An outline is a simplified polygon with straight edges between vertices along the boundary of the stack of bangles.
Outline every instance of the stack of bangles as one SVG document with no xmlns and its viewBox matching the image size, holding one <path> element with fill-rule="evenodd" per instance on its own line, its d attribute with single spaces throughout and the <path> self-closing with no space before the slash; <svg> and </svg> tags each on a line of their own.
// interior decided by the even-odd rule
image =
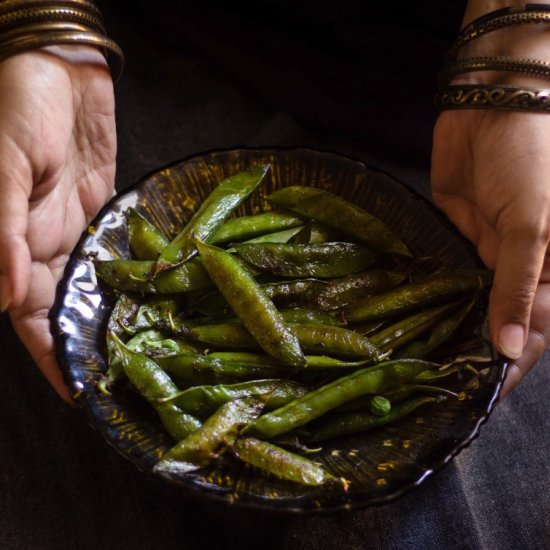
<svg viewBox="0 0 550 550">
<path fill-rule="evenodd" d="M 546 24 L 550 26 L 550 4 L 527 4 L 522 6 L 503 8 L 487 14 L 475 20 L 463 29 L 448 52 L 446 63 L 438 77 L 438 92 L 435 99 L 436 104 L 441 110 L 462 109 L 487 109 L 550 112 L 550 89 L 537 89 L 506 85 L 484 84 L 450 85 L 451 80 L 461 74 L 479 71 L 513 72 L 541 78 L 550 79 L 550 62 L 541 60 L 508 56 L 467 57 L 458 59 L 459 50 L 465 45 L 482 36 L 495 31 L 520 25 Z"/>
<path fill-rule="evenodd" d="M 107 37 L 101 13 L 91 0 L 0 0 L 0 61 L 24 51 L 56 45 L 65 45 L 69 44 L 86 45 L 99 48 L 108 61 L 114 82 L 118 79 L 122 72 L 124 64 L 124 54 L 115 42 Z"/>
</svg>

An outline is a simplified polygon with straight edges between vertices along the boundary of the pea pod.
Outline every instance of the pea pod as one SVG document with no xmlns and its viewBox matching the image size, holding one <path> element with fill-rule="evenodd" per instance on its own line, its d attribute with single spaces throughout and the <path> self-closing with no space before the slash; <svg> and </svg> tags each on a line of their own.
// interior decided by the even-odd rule
<svg viewBox="0 0 550 550">
<path fill-rule="evenodd" d="M 311 278 L 289 281 L 284 281 L 262 284 L 260 285 L 265 294 L 269 298 L 279 307 L 294 307 L 305 304 L 313 300 L 320 291 L 329 284 L 325 281 Z M 197 297 L 190 306 L 192 313 L 198 312 L 204 315 L 221 318 L 233 315 L 231 308 L 221 293 L 217 292 L 213 292 Z"/>
<path fill-rule="evenodd" d="M 106 337 L 108 366 L 107 372 L 102 376 L 97 385 L 99 391 L 105 394 L 110 394 L 109 388 L 117 382 L 126 378 L 122 364 L 115 336 L 119 338 L 128 333 L 133 334 L 133 330 L 130 328 L 133 319 L 139 309 L 139 300 L 135 297 L 123 293 L 118 297 L 109 317 L 107 328 L 107 339 Z"/>
<path fill-rule="evenodd" d="M 176 317 L 180 311 L 184 308 L 184 294 L 159 294 L 151 296 L 141 304 L 132 323 L 132 329 L 139 330 L 154 328 L 165 330 L 169 323 L 169 319 Z"/>
<path fill-rule="evenodd" d="M 318 442 L 333 438 L 360 432 L 391 423 L 409 414 L 419 407 L 426 404 L 441 401 L 443 397 L 434 397 L 424 396 L 405 401 L 393 406 L 389 413 L 383 416 L 375 415 L 371 413 L 351 413 L 341 414 L 327 420 L 311 426 L 309 434 L 305 439 L 309 442 Z"/>
<path fill-rule="evenodd" d="M 302 218 L 290 213 L 280 212 L 265 212 L 260 214 L 247 216 L 243 216 L 226 220 L 223 224 L 211 237 L 208 242 L 217 245 L 229 242 L 251 239 L 255 237 L 298 227 L 302 226 L 304 222 Z"/>
<path fill-rule="evenodd" d="M 225 403 L 232 400 L 252 396 L 265 396 L 265 402 L 264 411 L 273 410 L 280 407 L 294 399 L 303 395 L 307 392 L 307 387 L 300 383 L 284 379 L 265 379 L 226 385 L 209 385 L 195 386 L 176 394 L 165 400 L 175 404 L 188 413 L 201 417 L 208 416 Z"/>
<path fill-rule="evenodd" d="M 186 473 L 208 465 L 222 452 L 234 442 L 241 428 L 258 416 L 264 404 L 263 400 L 256 397 L 249 397 L 235 400 L 223 404 L 201 427 L 170 449 L 153 468 L 154 472 L 175 473 Z"/>
<path fill-rule="evenodd" d="M 197 246 L 203 264 L 210 276 L 233 310 L 250 333 L 266 353 L 291 366 L 301 366 L 305 365 L 305 359 L 295 336 L 286 324 L 278 311 L 250 274 L 244 270 L 232 255 L 223 250 L 198 241 Z"/>
<path fill-rule="evenodd" d="M 155 358 L 158 365 L 179 384 L 183 386 L 188 386 L 206 384 L 221 384 L 271 378 L 279 378 L 288 374 L 288 367 L 283 367 L 267 363 L 254 363 L 238 361 L 225 361 L 209 355 L 195 354 L 178 354 Z"/>
<path fill-rule="evenodd" d="M 375 249 L 380 251 L 406 255 L 410 255 L 408 248 L 382 221 L 362 209 L 340 197 L 324 190 L 312 187 L 296 186 L 288 186 L 276 191 L 267 197 L 269 201 L 301 216 L 315 220 Z"/>
<path fill-rule="evenodd" d="M 155 265 L 155 261 L 123 260 L 117 260 L 95 261 L 94 264 L 97 275 L 108 284 L 117 290 L 150 293 L 175 293 L 211 287 L 213 285 L 202 265 L 196 258 L 175 268 L 160 274 L 151 280 Z"/>
<path fill-rule="evenodd" d="M 303 324 L 291 324 L 292 329 L 303 349 L 309 353 L 319 353 L 348 357 L 361 357 L 370 359 L 373 363 L 381 360 L 382 356 L 377 347 L 366 337 L 360 335 L 353 331 L 341 327 Z"/>
<path fill-rule="evenodd" d="M 279 310 L 285 322 L 293 324 L 311 324 L 329 326 L 345 326 L 345 321 L 341 319 L 338 315 L 331 312 L 327 312 L 316 310 L 315 309 L 302 307 L 283 310 Z"/>
<path fill-rule="evenodd" d="M 156 260 L 164 248 L 169 244 L 169 240 L 152 224 L 134 208 L 129 208 L 126 212 L 128 237 L 129 245 L 135 259 L 140 260 Z"/>
<path fill-rule="evenodd" d="M 280 362 L 269 356 L 259 354 L 240 352 L 211 352 L 208 357 L 219 359 L 224 362 L 230 362 L 257 365 L 265 365 L 282 366 Z M 347 361 L 328 356 L 306 355 L 306 366 L 308 370 L 316 369 L 352 368 L 364 366 L 371 361 L 366 359 L 355 361 Z"/>
<path fill-rule="evenodd" d="M 344 315 L 348 322 L 357 321 L 364 321 L 385 318 L 401 313 L 405 313 L 418 306 L 425 306 L 444 301 L 451 297 L 479 290 L 484 283 L 481 275 L 475 271 L 458 271 L 442 272 L 434 276 L 425 278 L 404 286 L 393 289 L 381 294 L 358 301 L 344 309 Z"/>
<path fill-rule="evenodd" d="M 196 253 L 195 240 L 208 240 L 230 215 L 236 207 L 240 205 L 261 182 L 269 169 L 269 165 L 257 165 L 223 180 L 207 197 L 183 229 L 161 253 L 155 267 L 155 274 L 188 260 Z"/>
<path fill-rule="evenodd" d="M 300 232 L 295 235 L 289 242 L 300 244 L 317 244 L 329 242 L 341 242 L 345 239 L 341 232 L 337 231 L 322 224 L 311 222 L 302 228 Z"/>
<path fill-rule="evenodd" d="M 170 378 L 154 361 L 147 357 L 131 350 L 126 346 L 122 342 L 114 333 L 112 336 L 116 342 L 124 370 L 128 378 L 140 393 L 154 408 L 168 432 L 178 441 L 185 438 L 201 426 L 201 422 L 193 416 L 183 412 L 180 408 L 172 403 L 163 403 L 161 400 L 180 391 Z"/>
<path fill-rule="evenodd" d="M 473 307 L 474 301 L 472 300 L 463 306 L 447 318 L 440 321 L 431 331 L 428 338 L 424 341 L 414 342 L 398 352 L 400 357 L 416 357 L 421 358 L 426 356 L 449 338 L 455 331 Z"/>
<path fill-rule="evenodd" d="M 236 244 L 234 248 L 239 256 L 256 267 L 279 276 L 292 277 L 315 277 L 326 278 L 343 276 L 363 270 L 372 264 L 377 258 L 379 254 L 360 244 L 341 242 L 319 244 L 257 243 L 246 243 Z"/>
<path fill-rule="evenodd" d="M 303 226 L 299 226 L 292 228 L 288 229 L 263 235 L 244 241 L 244 243 L 286 243 L 291 241 L 300 231 Z"/>
<path fill-rule="evenodd" d="M 231 448 L 237 458 L 281 479 L 296 482 L 304 485 L 317 486 L 334 479 L 332 475 L 326 472 L 320 465 L 313 461 L 272 444 L 255 438 L 247 437 L 237 439 Z"/>
<path fill-rule="evenodd" d="M 370 340 L 381 350 L 385 352 L 398 349 L 408 343 L 414 340 L 432 327 L 454 307 L 456 307 L 456 303 L 451 304 L 446 304 L 418 312 L 392 324 L 370 336 Z M 418 357 L 413 355 L 411 358 Z"/>
<path fill-rule="evenodd" d="M 387 362 L 359 370 L 347 376 L 338 379 L 310 392 L 275 411 L 263 415 L 246 428 L 242 433 L 268 439 L 284 433 L 288 432 L 317 418 L 347 402 L 367 394 L 381 394 L 411 380 L 421 372 L 439 367 L 436 364 L 414 360 L 401 360 Z"/>
<path fill-rule="evenodd" d="M 319 353 L 347 357 L 368 359 L 373 362 L 381 361 L 382 355 L 376 346 L 367 338 L 355 332 L 341 327 L 310 324 L 300 324 L 290 323 L 289 326 L 296 338 L 301 348 L 308 353 Z M 252 350 L 258 347 L 256 341 L 247 329 L 242 324 L 234 322 L 227 322 L 191 327 L 184 332 L 185 336 L 204 344 L 226 349 Z M 305 366 L 305 362 L 298 366 Z M 284 363 L 284 360 L 278 359 Z"/>
<path fill-rule="evenodd" d="M 383 292 L 397 286 L 404 281 L 405 275 L 402 273 L 379 269 L 374 269 L 366 271 L 330 281 L 330 282 L 325 288 L 321 288 L 317 295 L 314 296 L 311 302 L 312 307 L 325 311 L 339 309 L 359 299 Z"/>
</svg>

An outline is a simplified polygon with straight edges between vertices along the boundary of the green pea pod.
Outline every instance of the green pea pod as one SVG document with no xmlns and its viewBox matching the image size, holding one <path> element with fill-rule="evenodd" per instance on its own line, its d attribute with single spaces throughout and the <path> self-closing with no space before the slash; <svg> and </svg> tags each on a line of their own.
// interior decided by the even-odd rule
<svg viewBox="0 0 550 550">
<path fill-rule="evenodd" d="M 241 352 L 211 352 L 208 357 L 217 358 L 225 362 L 240 363 L 258 365 L 265 365 L 284 366 L 282 364 L 270 356 L 258 354 Z M 364 366 L 370 362 L 370 358 L 357 361 L 346 361 L 328 356 L 306 355 L 306 364 L 307 370 L 313 369 L 317 370 L 339 368 L 352 368 Z"/>
<path fill-rule="evenodd" d="M 305 304 L 313 300 L 318 293 L 329 284 L 327 282 L 312 278 L 289 281 L 285 281 L 263 284 L 260 285 L 265 294 L 269 298 L 279 307 L 294 307 Z M 197 298 L 191 305 L 190 313 L 199 313 L 210 316 L 220 318 L 231 316 L 233 312 L 224 297 L 218 292 L 213 292 Z"/>
<path fill-rule="evenodd" d="M 296 234 L 300 232 L 302 226 L 298 226 L 293 228 L 280 231 L 263 235 L 244 241 L 244 243 L 286 243 L 290 241 Z"/>
<path fill-rule="evenodd" d="M 127 295 L 123 293 L 117 299 L 109 317 L 107 328 L 107 339 L 106 337 L 108 365 L 107 371 L 98 382 L 97 387 L 103 394 L 110 394 L 109 388 L 117 382 L 126 378 L 122 364 L 115 336 L 119 338 L 129 334 L 133 335 L 134 331 L 131 327 L 133 323 L 133 319 L 139 309 L 139 301 L 137 297 Z"/>
<path fill-rule="evenodd" d="M 137 260 L 156 260 L 164 248 L 169 244 L 169 240 L 152 224 L 134 208 L 129 208 L 126 212 L 128 237 L 130 249 Z"/>
<path fill-rule="evenodd" d="M 379 269 L 374 269 L 333 280 L 314 297 L 311 303 L 312 307 L 325 311 L 339 309 L 359 299 L 386 291 L 401 284 L 405 279 L 405 275 L 402 273 Z"/>
<path fill-rule="evenodd" d="M 232 450 L 235 456 L 244 462 L 250 464 L 263 471 L 284 480 L 296 482 L 304 485 L 315 486 L 324 484 L 334 479 L 332 475 L 326 472 L 320 465 L 313 461 L 272 444 L 255 438 L 246 437 L 237 439 L 233 445 Z"/>
<path fill-rule="evenodd" d="M 273 410 L 280 407 L 294 399 L 303 395 L 307 392 L 307 387 L 301 383 L 284 379 L 265 379 L 226 385 L 205 385 L 192 387 L 165 400 L 174 403 L 187 413 L 202 417 L 211 415 L 215 410 L 225 403 L 232 400 L 252 396 L 264 396 L 266 400 L 264 410 Z"/>
<path fill-rule="evenodd" d="M 179 384 L 185 387 L 196 385 L 211 384 L 221 384 L 271 378 L 279 378 L 288 374 L 288 367 L 283 367 L 267 363 L 256 363 L 237 361 L 225 361 L 211 355 L 193 354 L 176 354 L 156 358 L 156 361 L 165 372 Z"/>
<path fill-rule="evenodd" d="M 183 334 L 190 339 L 212 347 L 233 350 L 254 350 L 259 349 L 259 344 L 247 329 L 240 322 L 226 322 L 196 326 L 186 329 Z"/>
<path fill-rule="evenodd" d="M 170 449 L 152 469 L 157 473 L 186 473 L 209 465 L 215 458 L 235 441 L 241 428 L 256 418 L 260 413 L 265 402 L 257 397 L 249 397 L 235 400 L 223 404 L 201 427 Z"/>
<path fill-rule="evenodd" d="M 343 276 L 363 270 L 370 266 L 378 258 L 378 253 L 362 245 L 351 243 L 340 242 L 336 243 L 312 244 L 262 243 L 246 243 L 236 244 L 234 247 L 238 255 L 251 264 L 263 270 L 280 276 L 299 277 L 314 277 L 327 278 Z"/>
<path fill-rule="evenodd" d="M 322 224 L 316 223 L 309 223 L 301 229 L 289 242 L 297 244 L 319 244 L 329 242 L 340 242 L 345 240 L 345 239 L 341 232 L 337 231 Z"/>
<path fill-rule="evenodd" d="M 183 310 L 185 302 L 183 294 L 160 294 L 150 296 L 141 304 L 132 324 L 132 328 L 136 330 L 142 330 L 150 328 L 155 328 L 164 330 L 167 326 L 169 319 L 174 318 Z"/>
<path fill-rule="evenodd" d="M 399 351 L 399 357 L 414 357 L 421 358 L 426 356 L 449 338 L 456 330 L 473 307 L 475 300 L 471 300 L 447 318 L 442 320 L 436 325 L 431 330 L 428 338 L 424 341 L 414 342 L 403 349 Z"/>
<path fill-rule="evenodd" d="M 409 398 L 412 394 L 420 392 L 429 393 L 435 393 L 452 397 L 456 399 L 458 398 L 458 394 L 446 388 L 424 384 L 405 384 L 396 389 L 386 393 L 385 396 L 391 403 L 397 403 Z"/>
<path fill-rule="evenodd" d="M 347 402 L 367 394 L 381 394 L 411 380 L 422 371 L 437 368 L 439 365 L 418 360 L 400 360 L 386 362 L 360 370 L 322 386 L 315 390 L 270 413 L 263 415 L 247 427 L 243 432 L 257 437 L 270 439 L 280 434 L 288 432 L 317 418 Z"/>
<path fill-rule="evenodd" d="M 367 338 L 353 331 L 341 327 L 303 324 L 291 324 L 291 328 L 296 335 L 300 344 L 305 351 L 309 353 L 319 353 L 348 357 L 361 357 L 370 359 L 373 363 L 381 360 L 382 356 L 377 347 Z"/>
<path fill-rule="evenodd" d="M 154 359 L 157 356 L 164 356 L 168 354 L 194 353 L 198 353 L 203 350 L 197 349 L 197 346 L 181 339 L 167 338 L 164 332 L 154 329 L 148 329 L 138 333 L 129 340 L 126 344 L 128 348 L 135 352 L 144 354 Z"/>
<path fill-rule="evenodd" d="M 378 362 L 383 357 L 379 350 L 371 343 L 369 339 L 355 332 L 341 327 L 306 324 L 300 324 L 290 323 L 289 325 L 301 348 L 308 353 L 319 353 L 346 357 L 367 359 L 371 362 Z M 207 345 L 225 349 L 246 350 L 253 350 L 258 348 L 256 340 L 242 324 L 235 322 L 213 324 L 196 326 L 188 329 L 184 333 L 186 337 Z M 286 364 L 284 360 L 278 359 Z"/>
<path fill-rule="evenodd" d="M 124 371 L 129 379 L 143 397 L 153 406 L 165 428 L 176 441 L 182 440 L 201 426 L 201 422 L 193 416 L 183 412 L 180 408 L 172 403 L 163 403 L 161 400 L 178 392 L 178 388 L 167 374 L 151 359 L 141 354 L 134 352 L 124 345 L 116 335 L 112 334 L 118 348 Z"/>
<path fill-rule="evenodd" d="M 321 311 L 309 308 L 301 307 L 303 308 L 297 308 L 282 310 L 280 312 L 283 318 L 287 323 L 298 324 L 311 324 L 329 326 L 345 326 L 345 321 L 340 318 L 337 314 Z"/>
<path fill-rule="evenodd" d="M 364 321 L 385 318 L 398 314 L 405 313 L 417 307 L 424 306 L 444 301 L 451 297 L 479 290 L 484 284 L 482 276 L 476 271 L 458 271 L 442 272 L 433 276 L 393 289 L 381 294 L 358 301 L 344 309 L 344 316 L 348 322 L 357 321 Z"/>
<path fill-rule="evenodd" d="M 423 396 L 406 401 L 393 406 L 389 413 L 383 416 L 375 415 L 371 413 L 350 413 L 340 414 L 311 426 L 309 431 L 309 435 L 305 438 L 307 442 L 318 442 L 355 433 L 361 432 L 391 423 L 409 414 L 419 407 L 426 404 L 441 401 L 442 397 L 435 397 Z"/>
<path fill-rule="evenodd" d="M 155 261 L 123 260 L 96 261 L 94 264 L 97 275 L 113 288 L 123 291 L 130 291 L 148 293 L 175 293 L 211 287 L 213 284 L 198 259 L 194 259 L 175 268 L 160 274 L 152 281 L 151 277 L 155 266 Z"/>
<path fill-rule="evenodd" d="M 155 275 L 166 269 L 187 261 L 196 253 L 195 239 L 204 241 L 208 240 L 238 206 L 254 191 L 264 178 L 270 165 L 257 165 L 223 180 L 206 198 L 202 203 L 200 207 L 183 229 L 161 253 L 155 267 Z"/>
<path fill-rule="evenodd" d="M 269 201 L 301 216 L 315 220 L 379 251 L 406 255 L 410 255 L 408 248 L 382 221 L 362 209 L 340 197 L 324 190 L 312 187 L 294 186 L 288 186 L 276 191 L 267 197 Z"/>
<path fill-rule="evenodd" d="M 221 249 L 196 241 L 202 263 L 214 282 L 243 324 L 265 352 L 291 366 L 299 367 L 305 365 L 305 358 L 300 348 L 299 342 L 284 321 L 281 315 L 250 274 L 242 268 L 232 255 Z"/>
<path fill-rule="evenodd" d="M 135 352 L 144 354 L 152 342 L 158 342 L 164 340 L 166 337 L 164 333 L 155 329 L 148 329 L 143 331 L 139 332 L 126 342 L 126 346 L 131 350 Z"/>
<path fill-rule="evenodd" d="M 266 212 L 260 214 L 233 218 L 226 220 L 223 224 L 211 237 L 208 242 L 212 244 L 218 245 L 223 243 L 246 240 L 256 237 L 302 226 L 304 222 L 302 218 L 290 213 L 280 212 Z"/>
<path fill-rule="evenodd" d="M 446 304 L 418 312 L 394 323 L 374 334 L 370 336 L 370 340 L 383 352 L 394 351 L 399 348 L 412 341 L 427 331 L 449 312 L 453 308 L 458 304 L 456 302 L 451 304 Z M 415 355 L 409 358 L 420 358 Z"/>
</svg>

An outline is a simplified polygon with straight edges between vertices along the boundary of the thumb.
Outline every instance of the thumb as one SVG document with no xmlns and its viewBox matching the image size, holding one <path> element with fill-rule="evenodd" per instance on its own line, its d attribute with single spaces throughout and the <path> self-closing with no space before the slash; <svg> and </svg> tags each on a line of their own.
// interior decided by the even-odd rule
<svg viewBox="0 0 550 550">
<path fill-rule="evenodd" d="M 500 243 L 494 279 L 489 302 L 489 324 L 492 340 L 501 354 L 511 359 L 518 359 L 521 355 L 527 339 L 531 309 L 544 263 L 548 242 L 548 233 L 540 228 L 532 225 L 520 230 L 516 229 L 508 234 Z"/>
<path fill-rule="evenodd" d="M 0 148 L 0 217 L 0 312 L 22 305 L 28 292 L 31 264 L 31 257 L 26 237 L 28 218 L 30 189 L 32 185 L 32 173 L 25 174 L 13 169 L 14 159 L 1 154 Z M 10 173 L 5 169 L 10 166 Z"/>
</svg>

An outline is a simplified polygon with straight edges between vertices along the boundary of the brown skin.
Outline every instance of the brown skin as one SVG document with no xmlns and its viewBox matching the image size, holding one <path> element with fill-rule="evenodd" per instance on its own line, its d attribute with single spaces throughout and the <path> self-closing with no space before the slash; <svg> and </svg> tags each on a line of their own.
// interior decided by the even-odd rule
<svg viewBox="0 0 550 550">
<path fill-rule="evenodd" d="M 70 46 L 19 54 L 0 64 L 0 117 L 3 123 L 0 138 L 0 304 L 2 310 L 8 309 L 14 328 L 41 370 L 61 397 L 72 402 L 56 363 L 47 314 L 53 303 L 56 285 L 62 275 L 69 254 L 76 244 L 82 231 L 112 194 L 115 172 L 116 138 L 112 81 L 104 59 L 100 52 L 92 48 Z"/>
<path fill-rule="evenodd" d="M 505 397 L 520 381 L 541 357 L 550 342 L 550 264 L 546 255 L 550 238 L 550 157 L 547 146 L 550 135 L 550 118 L 547 114 L 469 110 L 442 113 L 435 126 L 432 159 L 432 192 L 434 200 L 463 234 L 473 242 L 486 265 L 495 271 L 494 285 L 490 296 L 489 319 L 491 338 L 501 353 L 513 360 L 501 397 Z M 462 55 L 510 55 L 547 59 L 550 55 L 550 39 L 536 26 L 526 25 L 489 34 L 469 44 Z M 548 82 L 522 75 L 485 72 L 466 75 L 455 83 L 495 83 L 547 89 Z M 505 6 L 524 4 L 519 2 L 484 1 L 469 1 L 464 22 L 468 23 L 480 15 Z"/>
</svg>

